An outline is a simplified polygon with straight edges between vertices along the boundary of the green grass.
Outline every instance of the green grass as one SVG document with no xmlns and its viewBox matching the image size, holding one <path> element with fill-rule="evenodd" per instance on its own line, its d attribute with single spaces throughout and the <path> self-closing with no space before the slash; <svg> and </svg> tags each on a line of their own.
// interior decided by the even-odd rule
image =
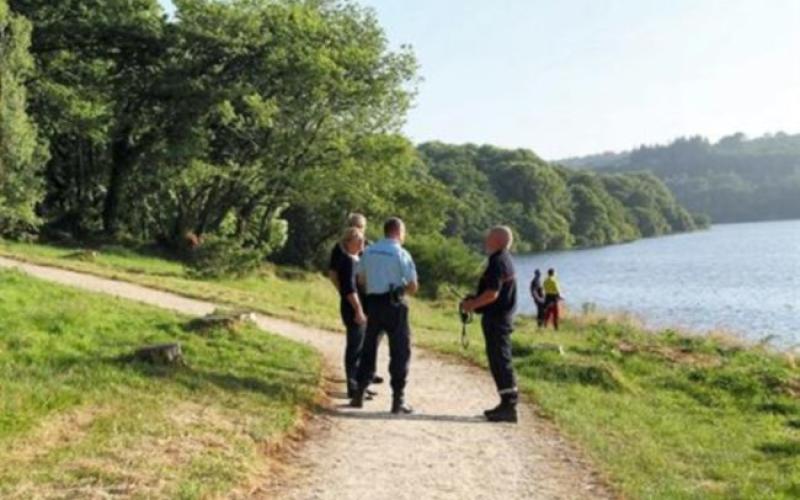
<svg viewBox="0 0 800 500">
<path fill-rule="evenodd" d="M 597 317 L 568 320 L 561 332 L 538 332 L 526 318 L 519 321 L 515 338 L 515 363 L 523 389 L 569 438 L 580 445 L 622 495 L 634 498 L 798 498 L 800 488 L 800 372 L 789 358 L 755 347 L 744 347 L 723 339 L 689 337 L 672 332 L 649 333 L 627 321 Z M 338 329 L 338 310 L 334 290 L 321 276 L 268 266 L 257 276 L 240 280 L 190 281 L 180 264 L 107 249 L 86 261 L 67 256 L 75 251 L 32 245 L 0 244 L 0 252 L 32 261 L 114 277 L 172 291 L 242 306 L 317 326 Z M 417 344 L 485 366 L 478 324 L 471 326 L 472 346 L 463 351 L 458 344 L 459 325 L 452 304 L 413 301 L 412 324 Z M 564 355 L 545 347 L 552 343 L 564 347 Z"/>
<path fill-rule="evenodd" d="M 141 305 L 45 283 L 11 271 L 0 271 L 0 498 L 84 498 L 117 495 L 157 498 L 207 498 L 249 488 L 269 471 L 271 450 L 301 425 L 306 410 L 314 404 L 320 377 L 320 360 L 312 350 L 244 324 L 232 329 L 186 330 L 187 318 Z M 188 364 L 184 367 L 168 368 L 118 360 L 142 345 L 169 341 L 180 341 Z"/>
</svg>

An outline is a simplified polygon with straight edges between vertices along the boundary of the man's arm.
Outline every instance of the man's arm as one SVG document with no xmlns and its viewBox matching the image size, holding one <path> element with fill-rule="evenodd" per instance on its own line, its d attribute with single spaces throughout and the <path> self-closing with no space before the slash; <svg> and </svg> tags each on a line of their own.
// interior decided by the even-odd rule
<svg viewBox="0 0 800 500">
<path fill-rule="evenodd" d="M 406 253 L 402 255 L 401 262 L 402 270 L 405 281 L 405 293 L 409 295 L 413 295 L 417 293 L 419 288 L 418 277 L 415 264 L 410 254 Z"/>
<path fill-rule="evenodd" d="M 486 289 L 482 294 L 475 298 L 466 300 L 462 303 L 462 307 L 467 313 L 493 303 L 499 298 L 500 294 L 499 290 Z"/>
<path fill-rule="evenodd" d="M 483 278 L 486 280 L 486 289 L 478 296 L 472 299 L 468 299 L 463 302 L 461 306 L 467 313 L 495 302 L 499 297 L 502 284 L 503 274 L 503 266 L 496 261 L 490 260 L 489 264 Z"/>
</svg>

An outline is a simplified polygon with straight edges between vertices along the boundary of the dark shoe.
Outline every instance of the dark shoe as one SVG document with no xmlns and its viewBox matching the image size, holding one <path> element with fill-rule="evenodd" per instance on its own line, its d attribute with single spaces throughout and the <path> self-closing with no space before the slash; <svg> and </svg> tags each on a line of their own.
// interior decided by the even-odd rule
<svg viewBox="0 0 800 500">
<path fill-rule="evenodd" d="M 351 399 L 350 403 L 350 407 L 355 408 L 363 408 L 364 394 L 364 393 L 359 391 L 359 392 L 354 395 Z"/>
<path fill-rule="evenodd" d="M 484 414 L 487 418 L 492 414 L 496 413 L 503 408 L 502 402 L 495 407 L 491 409 L 486 410 L 483 412 Z"/>
<path fill-rule="evenodd" d="M 395 399 L 392 404 L 391 413 L 394 414 L 411 414 L 414 412 L 413 408 L 409 405 L 405 403 L 403 399 Z"/>
<path fill-rule="evenodd" d="M 365 392 L 367 396 L 368 396 L 371 398 L 378 395 L 378 392 L 370 389 L 367 389 Z"/>
<path fill-rule="evenodd" d="M 504 405 L 495 412 L 490 413 L 486 417 L 488 421 L 493 422 L 500 422 L 517 423 L 518 419 L 517 411 L 515 406 L 510 406 Z"/>
<path fill-rule="evenodd" d="M 382 377 L 375 375 L 370 383 L 378 385 L 383 383 L 384 381 L 384 379 Z"/>
</svg>

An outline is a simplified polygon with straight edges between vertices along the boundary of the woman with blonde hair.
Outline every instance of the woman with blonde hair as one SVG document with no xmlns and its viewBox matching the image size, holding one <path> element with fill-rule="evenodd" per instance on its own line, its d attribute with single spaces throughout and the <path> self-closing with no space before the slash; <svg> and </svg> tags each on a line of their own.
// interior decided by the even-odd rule
<svg viewBox="0 0 800 500">
<path fill-rule="evenodd" d="M 339 245 L 343 252 L 343 255 L 336 270 L 338 287 L 340 298 L 340 310 L 341 318 L 346 330 L 346 343 L 344 359 L 345 373 L 347 382 L 348 398 L 352 397 L 357 389 L 356 376 L 363 346 L 365 330 L 367 320 L 357 286 L 356 273 L 359 256 L 363 251 L 365 239 L 361 230 L 355 227 L 349 227 L 344 231 Z"/>
</svg>

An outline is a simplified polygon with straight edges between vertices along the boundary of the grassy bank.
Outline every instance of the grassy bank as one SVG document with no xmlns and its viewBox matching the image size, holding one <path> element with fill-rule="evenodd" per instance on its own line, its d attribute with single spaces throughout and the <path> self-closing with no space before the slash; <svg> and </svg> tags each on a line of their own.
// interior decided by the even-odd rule
<svg viewBox="0 0 800 500">
<path fill-rule="evenodd" d="M 319 361 L 315 352 L 244 324 L 234 329 L 185 330 L 186 318 L 141 305 L 82 292 L 28 278 L 16 272 L 0 271 L 0 498 L 94 498 L 119 495 L 158 498 L 205 498 L 248 489 L 268 477 L 271 450 L 302 423 L 304 410 L 314 403 L 320 375 Z M 188 366 L 173 369 L 117 360 L 142 345 L 167 341 L 180 341 Z"/>
<path fill-rule="evenodd" d="M 515 338 L 515 362 L 523 388 L 568 436 L 581 445 L 623 495 L 633 498 L 796 498 L 800 493 L 800 375 L 792 360 L 755 347 L 743 347 L 726 340 L 689 337 L 672 332 L 648 333 L 632 323 L 599 317 L 568 320 L 560 333 L 540 333 L 526 320 L 520 320 Z M 106 249 L 95 255 L 44 246 L 1 244 L 0 252 L 28 260 L 117 278 L 200 297 L 227 302 L 317 326 L 339 328 L 336 298 L 330 285 L 321 276 L 277 268 L 266 268 L 257 276 L 241 280 L 195 281 L 188 278 L 180 264 L 141 256 L 119 249 Z M 452 305 L 415 301 L 411 318 L 417 344 L 484 365 L 478 325 L 471 326 L 473 341 L 469 350 L 461 350 L 457 338 L 459 327 Z M 562 346 L 563 354 L 552 346 Z"/>
</svg>

